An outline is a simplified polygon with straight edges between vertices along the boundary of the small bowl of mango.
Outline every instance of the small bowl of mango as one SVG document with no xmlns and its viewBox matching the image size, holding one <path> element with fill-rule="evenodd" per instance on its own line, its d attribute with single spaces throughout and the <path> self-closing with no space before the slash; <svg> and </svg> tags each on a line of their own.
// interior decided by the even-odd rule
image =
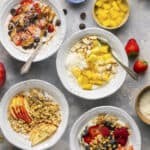
<svg viewBox="0 0 150 150">
<path fill-rule="evenodd" d="M 130 12 L 130 8 L 128 0 L 95 0 L 93 6 L 93 17 L 97 24 L 101 27 L 105 29 L 111 30 L 120 28 L 121 27 L 126 23 L 129 17 Z"/>
</svg>

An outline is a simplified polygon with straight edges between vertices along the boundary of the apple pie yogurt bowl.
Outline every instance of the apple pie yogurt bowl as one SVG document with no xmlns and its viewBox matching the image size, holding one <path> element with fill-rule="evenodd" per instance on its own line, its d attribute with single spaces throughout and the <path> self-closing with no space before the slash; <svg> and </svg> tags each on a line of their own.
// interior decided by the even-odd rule
<svg viewBox="0 0 150 150">
<path fill-rule="evenodd" d="M 69 111 L 68 104 L 64 96 L 57 88 L 50 84 L 44 81 L 38 80 L 28 80 L 19 83 L 10 88 L 6 93 L 2 99 L 1 103 L 0 112 L 0 127 L 5 138 L 11 143 L 17 147 L 21 149 L 28 150 L 41 150 L 49 148 L 55 145 L 62 136 L 67 126 L 68 120 Z"/>
<path fill-rule="evenodd" d="M 34 60 L 34 62 L 41 61 L 49 57 L 55 53 L 58 49 L 63 41 L 65 35 L 66 29 L 66 25 L 64 16 L 62 12 L 60 11 L 62 10 L 60 5 L 59 4 L 56 0 L 49 1 L 49 0 L 40 1 L 36 0 L 17 0 L 11 1 L 7 0 L 1 3 L 1 8 L 0 21 L 1 19 L 0 30 L 1 33 L 0 38 L 1 42 L 10 55 L 16 59 L 20 61 L 26 61 L 34 50 L 35 52 L 38 47 L 41 49 L 39 53 Z"/>
<path fill-rule="evenodd" d="M 77 150 L 75 149 L 82 150 L 141 150 L 141 137 L 140 132 L 134 120 L 123 110 L 119 108 L 111 106 L 100 106 L 102 107 L 97 107 L 90 110 L 83 114 L 74 124 L 71 130 L 70 137 L 70 149 L 73 150 Z"/>
<path fill-rule="evenodd" d="M 101 99 L 110 95 L 116 92 L 120 88 L 124 81 L 126 77 L 126 72 L 118 64 L 116 60 L 112 57 L 111 51 L 113 51 L 120 60 L 126 65 L 128 65 L 128 60 L 124 50 L 123 46 L 118 38 L 111 33 L 102 29 L 90 28 L 83 31 L 76 33 L 66 42 L 62 46 L 58 53 L 56 62 L 58 75 L 65 88 L 73 94 L 88 100 Z"/>
</svg>

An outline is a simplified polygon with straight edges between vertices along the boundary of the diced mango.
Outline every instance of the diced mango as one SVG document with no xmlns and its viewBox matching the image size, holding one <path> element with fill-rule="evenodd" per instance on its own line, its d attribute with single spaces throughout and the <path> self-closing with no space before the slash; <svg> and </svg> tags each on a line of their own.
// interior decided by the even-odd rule
<svg viewBox="0 0 150 150">
<path fill-rule="evenodd" d="M 101 47 L 94 47 L 91 51 L 91 53 L 98 54 L 100 54 L 101 53 L 100 48 Z"/>
<path fill-rule="evenodd" d="M 120 4 L 120 8 L 123 12 L 127 12 L 128 10 L 128 6 L 124 4 Z"/>
<path fill-rule="evenodd" d="M 92 88 L 92 84 L 82 84 L 81 87 L 86 90 L 91 90 Z"/>
<path fill-rule="evenodd" d="M 103 6 L 104 9 L 110 9 L 111 7 L 111 5 L 106 3 L 104 3 Z"/>
<path fill-rule="evenodd" d="M 100 52 L 103 53 L 108 53 L 109 49 L 109 46 L 108 45 L 104 45 L 100 47 Z"/>
<path fill-rule="evenodd" d="M 76 67 L 73 67 L 71 70 L 73 75 L 76 77 L 79 77 L 81 75 L 81 71 L 80 68 Z"/>
<path fill-rule="evenodd" d="M 97 19 L 99 22 L 100 23 L 104 26 L 109 27 L 116 27 L 120 25 L 127 14 L 127 13 L 129 10 L 128 4 L 126 3 L 122 0 L 97 0 L 96 4 L 97 7 L 95 9 L 95 13 L 97 17 Z M 118 17 L 122 17 L 122 20 L 116 20 Z M 97 6 L 98 4 L 100 7 Z M 124 15 L 121 14 L 124 13 Z"/>
<path fill-rule="evenodd" d="M 99 41 L 98 40 L 94 40 L 92 44 L 93 44 L 93 47 L 97 47 L 101 46 Z"/>
<path fill-rule="evenodd" d="M 113 58 L 112 57 L 112 55 L 108 53 L 108 54 L 103 55 L 103 59 L 106 60 Z"/>
<path fill-rule="evenodd" d="M 89 55 L 89 57 L 87 59 L 88 62 L 95 63 L 97 60 L 97 56 L 93 54 Z"/>
<path fill-rule="evenodd" d="M 97 1 L 95 5 L 98 7 L 101 7 L 103 4 L 103 2 L 101 1 Z"/>
</svg>

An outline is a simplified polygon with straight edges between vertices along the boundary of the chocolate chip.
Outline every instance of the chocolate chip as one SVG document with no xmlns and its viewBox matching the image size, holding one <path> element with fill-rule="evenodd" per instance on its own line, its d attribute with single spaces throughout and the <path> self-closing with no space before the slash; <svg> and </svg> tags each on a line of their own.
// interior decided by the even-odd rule
<svg viewBox="0 0 150 150">
<path fill-rule="evenodd" d="M 67 9 L 63 9 L 64 15 L 67 15 L 68 11 L 67 13 Z"/>
<path fill-rule="evenodd" d="M 61 24 L 61 20 L 59 19 L 57 19 L 55 24 L 56 26 L 60 26 Z"/>
<path fill-rule="evenodd" d="M 86 25 L 83 23 L 82 22 L 79 26 L 80 29 L 82 30 L 86 28 Z"/>
<path fill-rule="evenodd" d="M 87 19 L 86 18 L 86 14 L 87 13 L 83 12 L 80 14 L 80 18 L 83 20 Z"/>
</svg>

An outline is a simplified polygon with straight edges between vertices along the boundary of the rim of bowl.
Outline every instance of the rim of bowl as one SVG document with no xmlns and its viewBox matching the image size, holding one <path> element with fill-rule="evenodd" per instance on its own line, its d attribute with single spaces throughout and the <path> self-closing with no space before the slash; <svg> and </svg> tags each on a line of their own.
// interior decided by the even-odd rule
<svg viewBox="0 0 150 150">
<path fill-rule="evenodd" d="M 112 95 L 118 91 L 123 85 L 123 84 L 125 81 L 127 74 L 125 71 L 125 76 L 123 80 L 122 81 L 122 82 L 118 88 L 110 93 L 108 94 L 110 95 L 106 95 L 102 97 L 100 97 L 92 98 L 79 95 L 78 94 L 73 92 L 74 91 L 68 90 L 70 89 L 66 87 L 63 82 L 61 76 L 61 72 L 60 74 L 58 67 L 59 69 L 58 61 L 59 63 L 58 56 L 61 50 L 59 50 L 57 54 L 56 61 L 56 68 L 58 76 L 65 89 L 72 94 L 80 98 L 83 98 L 85 100 L 90 100 L 88 101 L 96 100 L 100 100 L 107 97 Z M 97 27 L 90 27 L 86 29 L 85 29 L 82 31 L 78 31 L 72 34 L 68 40 L 67 38 L 67 40 L 64 44 L 63 42 L 63 46 L 67 44 L 68 42 L 69 44 L 70 39 L 71 39 L 75 36 L 76 36 L 81 33 L 85 31 L 92 30 L 104 31 L 110 34 L 118 40 L 119 40 L 120 43 L 122 44 L 122 43 L 118 37 L 117 37 L 112 33 L 111 32 L 104 29 L 101 29 Z M 127 63 L 126 65 L 128 66 L 129 64 L 128 59 L 126 59 Z"/>
<path fill-rule="evenodd" d="M 150 125 L 150 119 L 148 119 L 144 116 L 140 110 L 139 106 L 140 100 L 141 102 L 141 97 L 145 92 L 149 90 L 150 92 L 150 85 L 149 85 L 145 87 L 138 93 L 138 94 L 135 101 L 135 108 L 137 116 L 139 117 L 141 121 L 149 125 Z"/>
<path fill-rule="evenodd" d="M 65 35 L 66 37 L 67 28 L 66 19 L 63 13 L 60 12 L 61 9 L 62 11 L 61 5 L 56 1 L 58 0 L 52 0 L 54 1 L 46 0 L 51 4 L 55 6 L 54 10 L 55 8 L 57 12 L 57 14 L 59 14 L 61 21 L 63 25 L 63 29 L 64 28 L 62 32 L 64 33 L 62 34 L 60 39 L 61 39 L 58 44 L 56 49 L 54 50 L 53 51 L 51 54 L 45 55 L 45 57 L 37 59 L 36 58 L 32 61 L 35 62 L 39 62 L 47 59 L 55 54 L 59 49 L 64 41 Z M 26 62 L 29 57 L 30 57 L 31 53 L 28 53 L 28 57 L 26 60 L 25 57 L 23 59 L 19 57 L 16 57 L 15 54 L 10 53 L 9 49 L 8 51 L 6 45 L 8 43 L 5 43 L 2 36 L 0 36 L 0 41 L 6 51 L 8 52 L 11 57 L 17 60 L 22 62 Z M 4 1 L 0 4 L 0 8 L 2 8 L 6 3 L 10 2 L 10 0 L 6 0 Z M 54 2 L 58 5 L 56 7 L 54 4 Z"/>
<path fill-rule="evenodd" d="M 80 116 L 79 117 L 75 122 L 72 127 L 71 130 L 69 137 L 69 141 L 70 149 L 73 150 L 74 145 L 73 145 L 74 143 L 72 139 L 72 135 L 74 134 L 74 129 L 75 131 L 78 127 L 79 129 L 79 123 L 82 122 L 83 118 L 89 115 L 89 114 L 93 114 L 92 113 L 101 109 L 104 109 L 102 110 L 107 109 L 112 110 L 117 112 L 121 112 L 122 113 L 121 116 L 127 116 L 124 118 L 128 118 L 130 123 L 131 124 L 133 125 L 135 130 L 137 131 L 136 134 L 137 136 L 138 134 L 139 146 L 140 148 L 138 149 L 141 149 L 142 145 L 141 139 L 142 141 L 141 134 L 141 133 L 138 126 L 135 121 L 126 111 L 121 108 L 115 107 L 116 106 L 111 106 L 107 105 L 109 106 L 103 106 L 95 107 L 87 111 Z"/>
<path fill-rule="evenodd" d="M 115 27 L 107 27 L 101 24 L 98 20 L 95 14 L 95 10 L 94 12 L 95 8 L 95 4 L 97 0 L 94 0 L 93 3 L 92 11 L 92 15 L 94 20 L 98 26 L 103 28 L 104 29 L 111 30 L 115 30 L 120 28 L 127 23 L 128 20 L 130 15 L 130 7 L 129 0 L 125 0 L 127 4 L 129 9 L 128 12 L 124 18 L 121 24 Z"/>
<path fill-rule="evenodd" d="M 69 106 L 65 96 L 64 95 L 59 89 L 52 84 L 42 80 L 34 79 L 29 79 L 31 80 L 27 80 L 19 82 L 10 87 L 5 93 L 2 98 L 0 103 L 1 105 L 2 103 L 4 98 L 8 93 L 9 92 L 14 88 L 19 87 L 21 85 L 25 84 L 29 84 L 31 82 L 38 82 L 42 84 L 48 85 L 51 89 L 52 88 L 58 92 L 63 98 L 63 100 L 65 104 L 66 108 L 65 107 L 66 112 L 66 116 L 64 118 L 66 119 L 62 120 L 64 122 L 64 126 L 61 131 L 61 133 L 55 142 L 53 142 L 53 144 L 49 146 L 50 145 L 46 144 L 41 149 L 37 148 L 39 150 L 47 149 L 48 148 L 52 147 L 60 140 L 64 133 L 67 127 L 69 118 Z M 0 124 L 0 128 L 2 132 L 2 133 L 7 140 L 13 145 L 24 150 L 28 150 L 20 146 L 15 143 L 15 140 L 11 141 L 8 137 L 6 133 L 7 132 L 2 131 L 5 130 L 1 128 L 1 122 Z M 0 113 L 2 110 L 3 112 L 2 107 L 0 104 Z M 33 148 L 31 146 L 31 149 L 30 150 Z M 1 120 L 1 115 L 0 118 Z M 8 101 L 10 101 L 9 99 Z"/>
<path fill-rule="evenodd" d="M 85 2 L 87 0 L 66 0 L 70 3 L 75 4 L 79 4 Z"/>
</svg>

